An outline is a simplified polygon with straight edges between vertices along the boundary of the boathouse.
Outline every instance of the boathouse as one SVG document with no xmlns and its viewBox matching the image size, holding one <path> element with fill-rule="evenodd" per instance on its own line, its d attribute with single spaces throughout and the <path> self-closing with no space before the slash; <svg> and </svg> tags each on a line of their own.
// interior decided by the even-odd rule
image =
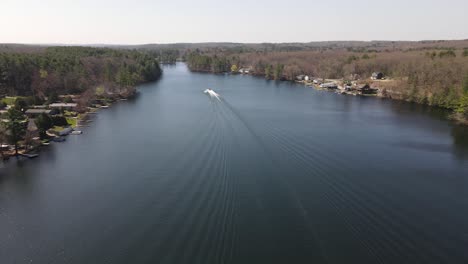
<svg viewBox="0 0 468 264">
<path fill-rule="evenodd" d="M 372 88 L 367 84 L 359 86 L 356 90 L 361 94 L 376 94 L 378 90 L 379 89 Z"/>
<path fill-rule="evenodd" d="M 379 80 L 383 79 L 384 76 L 383 73 L 379 72 L 374 72 L 371 77 L 371 79 L 375 80 Z"/>
</svg>

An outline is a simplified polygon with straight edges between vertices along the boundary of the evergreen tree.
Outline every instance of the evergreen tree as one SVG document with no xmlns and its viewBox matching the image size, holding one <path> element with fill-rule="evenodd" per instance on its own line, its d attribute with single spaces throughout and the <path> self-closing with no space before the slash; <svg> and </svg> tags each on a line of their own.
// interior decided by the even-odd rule
<svg viewBox="0 0 468 264">
<path fill-rule="evenodd" d="M 18 144 L 20 140 L 22 140 L 26 132 L 26 121 L 22 113 L 14 108 L 12 108 L 8 110 L 7 117 L 8 121 L 4 123 L 7 134 L 8 141 L 13 144 L 14 144 L 15 148 L 15 155 L 18 155 Z"/>
<path fill-rule="evenodd" d="M 268 64 L 265 68 L 265 77 L 266 79 L 270 79 L 272 76 L 272 66 Z"/>
<path fill-rule="evenodd" d="M 45 138 L 46 136 L 46 131 L 51 128 L 52 128 L 53 125 L 52 120 L 49 115 L 42 113 L 36 118 L 35 122 L 37 127 L 38 127 L 39 133 L 41 138 Z"/>
<path fill-rule="evenodd" d="M 284 65 L 280 64 L 277 64 L 275 67 L 273 76 L 275 80 L 278 80 L 282 78 L 283 74 Z"/>
</svg>

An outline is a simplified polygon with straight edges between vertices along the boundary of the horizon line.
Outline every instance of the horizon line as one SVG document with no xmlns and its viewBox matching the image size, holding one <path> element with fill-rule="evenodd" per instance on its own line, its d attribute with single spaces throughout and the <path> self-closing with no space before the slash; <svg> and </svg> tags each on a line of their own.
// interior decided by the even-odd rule
<svg viewBox="0 0 468 264">
<path fill-rule="evenodd" d="M 41 46 L 134 46 L 157 45 L 170 45 L 193 44 L 249 44 L 253 45 L 257 44 L 302 44 L 315 43 L 338 42 L 403 42 L 426 42 L 449 41 L 468 41 L 468 37 L 467 39 L 433 39 L 411 40 L 331 40 L 311 41 L 307 41 L 277 42 L 243 42 L 221 41 L 192 42 L 153 42 L 133 44 L 111 43 L 58 43 L 54 42 L 50 43 L 38 43 L 16 42 L 0 42 L 0 45 L 27 45 L 34 46 L 32 45 Z"/>
</svg>

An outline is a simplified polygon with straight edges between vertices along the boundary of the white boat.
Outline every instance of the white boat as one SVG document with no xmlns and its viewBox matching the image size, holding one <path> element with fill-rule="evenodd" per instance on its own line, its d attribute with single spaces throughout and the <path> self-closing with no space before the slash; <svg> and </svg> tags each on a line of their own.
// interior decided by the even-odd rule
<svg viewBox="0 0 468 264">
<path fill-rule="evenodd" d="M 209 95 L 211 98 L 215 98 L 219 100 L 220 101 L 221 101 L 220 99 L 220 95 L 215 92 L 211 89 L 206 89 L 204 92 L 204 93 Z"/>
</svg>

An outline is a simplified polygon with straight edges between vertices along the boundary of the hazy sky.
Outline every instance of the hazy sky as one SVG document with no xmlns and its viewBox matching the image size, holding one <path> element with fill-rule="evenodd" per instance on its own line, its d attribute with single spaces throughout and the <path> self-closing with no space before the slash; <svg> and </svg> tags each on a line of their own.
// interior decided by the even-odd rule
<svg viewBox="0 0 468 264">
<path fill-rule="evenodd" d="M 243 0 L 217 1 L 211 0 L 29 0 L 0 0 L 0 43 L 13 43 L 123 44 L 190 42 L 300 42 L 334 40 L 413 40 L 436 39 L 468 39 L 468 0 L 394 0 L 390 1 L 338 0 L 271 0 L 267 1 Z"/>
</svg>

